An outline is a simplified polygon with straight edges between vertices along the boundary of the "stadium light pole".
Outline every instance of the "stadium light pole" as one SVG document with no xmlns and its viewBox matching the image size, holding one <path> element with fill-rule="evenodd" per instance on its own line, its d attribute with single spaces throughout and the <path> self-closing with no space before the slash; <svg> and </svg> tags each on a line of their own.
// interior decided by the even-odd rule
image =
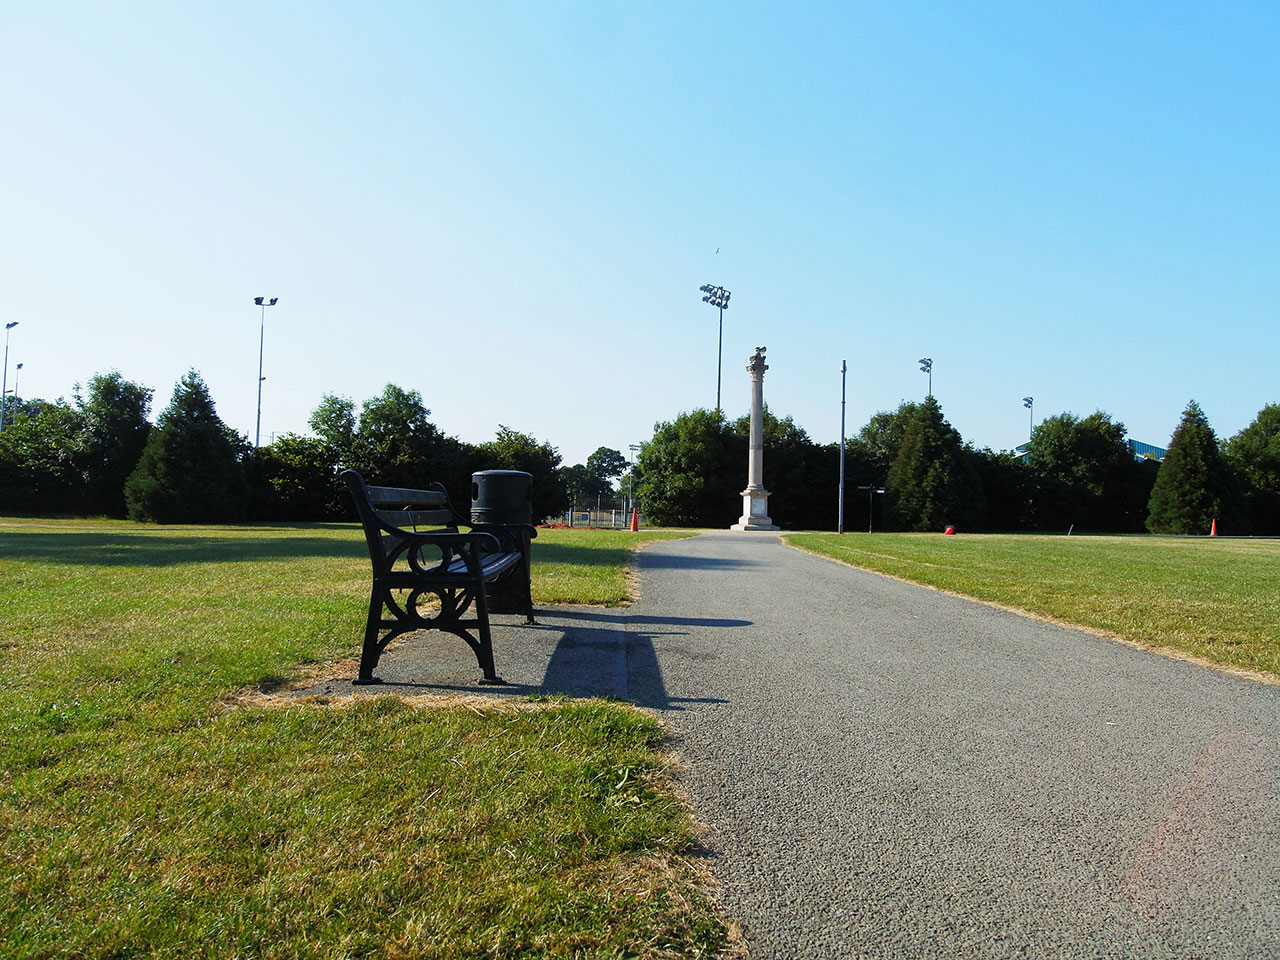
<svg viewBox="0 0 1280 960">
<path fill-rule="evenodd" d="M 928 375 L 928 390 L 927 397 L 932 397 L 931 380 L 931 373 L 933 362 L 932 358 L 921 358 L 918 362 L 920 365 L 920 370 Z"/>
<path fill-rule="evenodd" d="M 705 284 L 698 289 L 704 293 L 703 302 L 706 302 L 719 309 L 719 327 L 717 369 L 716 412 L 721 411 L 721 379 L 723 324 L 723 312 L 729 305 L 731 293 L 722 287 L 709 284 Z"/>
<path fill-rule="evenodd" d="M 629 448 L 628 495 L 628 516 L 634 509 L 634 493 L 633 489 L 634 473 L 634 455 L 639 449 L 639 445 L 630 443 Z"/>
<path fill-rule="evenodd" d="M 1034 430 L 1034 412 L 1033 408 L 1034 404 L 1034 397 L 1028 396 L 1023 398 L 1023 405 L 1030 411 L 1029 416 L 1029 442 Z"/>
<path fill-rule="evenodd" d="M 0 430 L 4 429 L 5 424 L 7 384 L 7 372 L 10 331 L 19 324 L 17 320 L 5 324 L 5 344 L 3 376 L 0 380 Z"/>
<path fill-rule="evenodd" d="M 23 367 L 23 363 L 17 363 L 15 367 L 15 387 L 10 390 L 6 391 L 13 399 L 15 406 L 14 414 L 16 418 L 16 405 L 19 398 L 18 389 L 20 371 Z"/>
<path fill-rule="evenodd" d="M 840 435 L 839 493 L 838 498 L 838 521 L 837 530 L 838 534 L 843 534 L 844 530 L 845 464 L 846 466 L 845 430 L 846 396 L 846 375 L 847 365 L 846 361 L 842 360 L 840 369 L 841 375 L 841 402 Z"/>
<path fill-rule="evenodd" d="M 255 432 L 255 448 L 260 447 L 261 400 L 263 376 L 263 353 L 265 322 L 265 309 L 269 306 L 274 306 L 278 301 L 278 297 L 265 298 L 260 296 L 254 298 L 254 303 L 261 307 L 260 330 L 260 348 L 257 405 L 257 416 Z"/>
</svg>

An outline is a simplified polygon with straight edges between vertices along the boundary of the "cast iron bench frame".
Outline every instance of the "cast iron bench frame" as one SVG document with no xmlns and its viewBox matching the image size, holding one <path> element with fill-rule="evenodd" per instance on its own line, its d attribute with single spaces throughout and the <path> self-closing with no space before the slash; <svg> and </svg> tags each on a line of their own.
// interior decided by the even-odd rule
<svg viewBox="0 0 1280 960">
<path fill-rule="evenodd" d="M 474 651 L 482 672 L 480 684 L 503 685 L 495 670 L 489 619 L 489 587 L 501 583 L 508 593 L 513 589 L 528 624 L 535 623 L 530 586 L 528 539 L 537 536 L 532 523 L 472 524 L 454 509 L 443 485 L 434 482 L 425 489 L 370 486 L 357 470 L 344 470 L 341 475 L 350 489 L 364 531 L 372 566 L 372 586 L 359 670 L 353 684 L 375 684 L 383 681 L 372 674 L 386 646 L 397 637 L 412 631 L 438 629 L 462 638 Z M 432 596 L 438 599 L 439 610 L 426 616 L 419 604 Z M 459 532 L 459 526 L 470 527 L 470 532 Z M 437 528 L 421 532 L 420 525 Z M 473 606 L 474 616 L 466 617 Z"/>
</svg>

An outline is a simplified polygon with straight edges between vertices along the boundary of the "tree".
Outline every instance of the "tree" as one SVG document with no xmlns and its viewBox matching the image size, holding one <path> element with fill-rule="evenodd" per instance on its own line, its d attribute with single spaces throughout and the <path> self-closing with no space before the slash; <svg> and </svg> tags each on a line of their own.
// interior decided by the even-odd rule
<svg viewBox="0 0 1280 960">
<path fill-rule="evenodd" d="M 84 500 L 84 469 L 83 440 L 86 433 L 85 417 L 82 411 L 60 400 L 54 403 L 42 403 L 34 416 L 22 414 L 0 432 L 0 509 L 13 513 L 53 515 L 82 513 Z"/>
<path fill-rule="evenodd" d="M 635 494 L 648 520 L 661 525 L 727 527 L 741 516 L 741 497 L 735 495 L 744 488 L 748 443 L 726 422 L 721 411 L 698 409 L 679 415 L 674 421 L 656 423 L 653 438 L 641 447 L 636 473 Z"/>
<path fill-rule="evenodd" d="M 602 446 L 596 449 L 587 459 L 585 466 L 591 489 L 587 491 L 588 495 L 606 495 L 612 493 L 612 481 L 624 473 L 627 467 L 627 462 L 620 451 Z"/>
<path fill-rule="evenodd" d="M 500 425 L 495 440 L 477 447 L 478 461 L 483 464 L 482 469 L 505 469 L 525 471 L 532 475 L 533 522 L 547 518 L 560 516 L 570 505 L 570 499 L 558 469 L 561 459 L 559 452 L 548 443 L 540 442 L 531 436 Z"/>
<path fill-rule="evenodd" d="M 1178 534 L 1207 534 L 1215 520 L 1232 529 L 1242 519 L 1238 488 L 1220 451 L 1217 437 L 1199 405 L 1193 399 L 1188 404 L 1170 441 L 1165 458 L 1158 471 L 1150 497 L 1147 527 L 1153 533 Z"/>
<path fill-rule="evenodd" d="M 1045 418 L 1033 431 L 1026 465 L 1034 480 L 1031 496 L 1031 524 L 1038 529 L 1066 530 L 1072 526 L 1099 531 L 1137 531 L 1142 529 L 1150 489 L 1144 478 L 1149 475 L 1136 463 L 1127 441 L 1124 423 L 1113 422 L 1107 413 L 1098 411 L 1082 419 L 1068 413 Z"/>
<path fill-rule="evenodd" d="M 1266 535 L 1280 534 L 1280 405 L 1270 404 L 1261 409 L 1253 422 L 1234 436 L 1226 443 L 1224 451 L 1229 461 L 1245 481 L 1249 512 L 1253 532 Z"/>
<path fill-rule="evenodd" d="M 330 393 L 323 395 L 320 403 L 312 413 L 307 424 L 328 450 L 330 461 L 335 467 L 344 467 L 349 463 L 356 439 L 356 418 L 354 401 L 350 398 Z"/>
<path fill-rule="evenodd" d="M 177 385 L 169 406 L 162 412 L 149 436 L 141 458 L 125 485 L 125 498 L 130 519 L 163 523 L 211 523 L 236 522 L 244 517 L 249 492 L 234 433 L 219 419 L 206 385 L 195 370 L 190 370 Z"/>
<path fill-rule="evenodd" d="M 84 454 L 85 510 L 120 517 L 126 516 L 124 488 L 127 480 L 142 456 L 151 428 L 147 418 L 153 393 L 151 389 L 124 379 L 119 372 L 114 370 L 109 373 L 96 375 L 89 381 L 86 400 L 82 398 L 77 387 L 76 401 L 84 417 Z"/>
<path fill-rule="evenodd" d="M 887 482 L 889 520 L 896 526 L 917 531 L 938 530 L 949 524 L 980 530 L 985 522 L 985 505 L 980 482 L 971 457 L 959 434 L 944 418 L 935 397 L 928 397 L 917 409 L 913 418 L 907 423 L 897 455 L 888 471 Z"/>
<path fill-rule="evenodd" d="M 979 478 L 986 507 L 986 529 L 1001 532 L 1013 532 L 1026 529 L 1029 524 L 1029 491 L 1032 485 L 1032 477 L 1021 457 L 1012 452 L 996 452 L 988 448 L 971 451 L 971 460 Z"/>
<path fill-rule="evenodd" d="M 883 411 L 876 413 L 854 438 L 850 438 L 846 445 L 847 456 L 853 456 L 870 467 L 870 475 L 858 481 L 866 483 L 884 482 L 889 469 L 896 458 L 908 425 L 914 421 L 919 412 L 920 404 L 905 401 L 894 411 Z"/>
<path fill-rule="evenodd" d="M 256 451 L 256 482 L 251 513 L 254 519 L 301 521 L 330 520 L 350 520 L 356 515 L 348 491 L 337 479 L 337 466 L 331 456 L 331 448 L 321 438 L 284 434 L 268 446 Z"/>
</svg>

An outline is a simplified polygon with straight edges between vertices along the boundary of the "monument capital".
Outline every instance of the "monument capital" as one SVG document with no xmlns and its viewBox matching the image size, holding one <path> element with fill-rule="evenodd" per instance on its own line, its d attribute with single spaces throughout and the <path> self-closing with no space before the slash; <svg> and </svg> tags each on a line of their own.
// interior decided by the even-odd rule
<svg viewBox="0 0 1280 960">
<path fill-rule="evenodd" d="M 767 347 L 761 346 L 756 348 L 754 355 L 748 359 L 747 371 L 754 376 L 763 376 L 764 372 L 769 369 L 764 357 Z"/>
</svg>

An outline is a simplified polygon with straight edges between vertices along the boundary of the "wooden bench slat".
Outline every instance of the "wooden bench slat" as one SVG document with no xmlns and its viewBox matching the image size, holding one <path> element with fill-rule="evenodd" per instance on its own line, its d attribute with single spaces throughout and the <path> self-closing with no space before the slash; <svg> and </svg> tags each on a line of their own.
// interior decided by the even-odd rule
<svg viewBox="0 0 1280 960">
<path fill-rule="evenodd" d="M 404 488 L 382 487 L 369 487 L 369 498 L 375 505 L 394 504 L 428 504 L 439 507 L 449 504 L 447 494 L 437 490 L 427 490 Z"/>
<path fill-rule="evenodd" d="M 454 519 L 451 511 L 443 509 L 435 510 L 393 510 L 379 509 L 375 511 L 379 518 L 390 525 L 411 530 L 416 526 L 447 527 L 452 525 Z"/>
</svg>

